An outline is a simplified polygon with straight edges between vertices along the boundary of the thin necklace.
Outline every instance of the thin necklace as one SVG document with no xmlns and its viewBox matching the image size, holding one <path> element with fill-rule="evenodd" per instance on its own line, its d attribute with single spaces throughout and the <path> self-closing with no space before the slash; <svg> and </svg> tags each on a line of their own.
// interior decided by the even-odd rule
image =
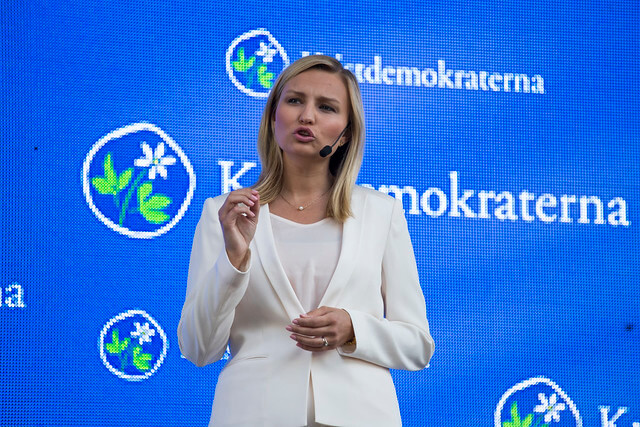
<svg viewBox="0 0 640 427">
<path fill-rule="evenodd" d="M 310 206 L 322 198 L 327 194 L 329 193 L 330 189 L 317 198 L 313 200 L 305 205 L 299 205 L 297 206 L 288 201 L 281 192 L 280 197 L 288 204 L 293 208 L 299 211 L 302 211 Z"/>
</svg>

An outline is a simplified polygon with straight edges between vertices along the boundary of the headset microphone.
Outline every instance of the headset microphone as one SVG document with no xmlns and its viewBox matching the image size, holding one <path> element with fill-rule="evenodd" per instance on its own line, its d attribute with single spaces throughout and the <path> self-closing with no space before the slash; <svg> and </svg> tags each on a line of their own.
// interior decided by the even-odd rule
<svg viewBox="0 0 640 427">
<path fill-rule="evenodd" d="M 347 125 L 339 135 L 335 141 L 332 145 L 327 145 L 324 147 L 322 149 L 319 153 L 320 156 L 324 158 L 331 154 L 333 148 L 340 139 L 344 134 L 347 129 L 348 129 L 350 125 L 350 121 Z"/>
</svg>

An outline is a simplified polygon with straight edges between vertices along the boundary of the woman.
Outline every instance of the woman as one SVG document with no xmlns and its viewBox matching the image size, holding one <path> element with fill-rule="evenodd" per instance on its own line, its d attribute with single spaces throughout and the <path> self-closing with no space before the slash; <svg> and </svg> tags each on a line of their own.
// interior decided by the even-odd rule
<svg viewBox="0 0 640 427">
<path fill-rule="evenodd" d="M 363 108 L 356 78 L 335 59 L 318 55 L 305 57 L 291 64 L 278 78 L 267 101 L 259 130 L 258 147 L 263 169 L 256 185 L 207 200 L 195 234 L 189 270 L 187 293 L 178 330 L 180 348 L 185 357 L 200 367 L 220 359 L 228 343 L 233 356 L 220 374 L 216 389 L 210 426 L 389 426 L 402 425 L 389 368 L 415 370 L 426 367 L 434 349 L 425 313 L 424 298 L 420 288 L 414 256 L 401 203 L 381 193 L 354 185 L 363 154 L 364 134 Z"/>
</svg>

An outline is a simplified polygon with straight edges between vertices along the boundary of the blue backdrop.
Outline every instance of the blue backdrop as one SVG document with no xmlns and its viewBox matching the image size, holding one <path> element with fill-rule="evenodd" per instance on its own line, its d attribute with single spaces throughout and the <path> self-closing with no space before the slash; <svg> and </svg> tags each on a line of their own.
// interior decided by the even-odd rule
<svg viewBox="0 0 640 427">
<path fill-rule="evenodd" d="M 176 333 L 185 291 L 191 240 L 205 198 L 254 182 L 260 169 L 254 142 L 266 94 L 281 69 L 301 56 L 317 52 L 337 57 L 360 79 L 367 122 L 367 145 L 359 182 L 403 199 L 415 250 L 436 350 L 429 368 L 417 373 L 393 372 L 406 426 L 640 426 L 640 224 L 639 29 L 638 1 L 426 2 L 89 2 L 6 2 L 1 5 L 2 45 L 0 152 L 2 267 L 0 287 L 0 425 L 78 425 L 105 426 L 206 425 L 217 377 L 225 361 L 198 369 L 180 356 Z"/>
</svg>

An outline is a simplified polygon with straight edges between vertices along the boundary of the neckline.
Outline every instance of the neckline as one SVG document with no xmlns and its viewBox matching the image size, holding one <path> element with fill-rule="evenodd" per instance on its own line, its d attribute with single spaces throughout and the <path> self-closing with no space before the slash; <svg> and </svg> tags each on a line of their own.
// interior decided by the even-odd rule
<svg viewBox="0 0 640 427">
<path fill-rule="evenodd" d="M 333 219 L 329 217 L 326 217 L 318 221 L 311 223 L 305 224 L 307 223 L 300 223 L 280 216 L 271 212 L 269 212 L 271 218 L 275 218 L 277 220 L 284 222 L 284 223 L 300 227 L 308 227 L 322 224 L 326 222 L 328 222 Z"/>
<path fill-rule="evenodd" d="M 256 251 L 269 282 L 283 304 L 285 310 L 290 318 L 297 318 L 303 309 L 287 277 L 275 248 L 275 241 L 269 204 L 265 204 L 261 208 L 259 215 L 262 226 L 257 226 L 254 241 Z M 352 196 L 354 216 L 349 218 L 342 224 L 342 241 L 339 259 L 333 275 L 321 300 L 319 305 L 337 306 L 339 302 L 339 297 L 354 270 L 358 256 L 362 230 L 362 221 L 354 218 L 361 218 L 366 199 L 365 190 L 357 187 Z"/>
</svg>

